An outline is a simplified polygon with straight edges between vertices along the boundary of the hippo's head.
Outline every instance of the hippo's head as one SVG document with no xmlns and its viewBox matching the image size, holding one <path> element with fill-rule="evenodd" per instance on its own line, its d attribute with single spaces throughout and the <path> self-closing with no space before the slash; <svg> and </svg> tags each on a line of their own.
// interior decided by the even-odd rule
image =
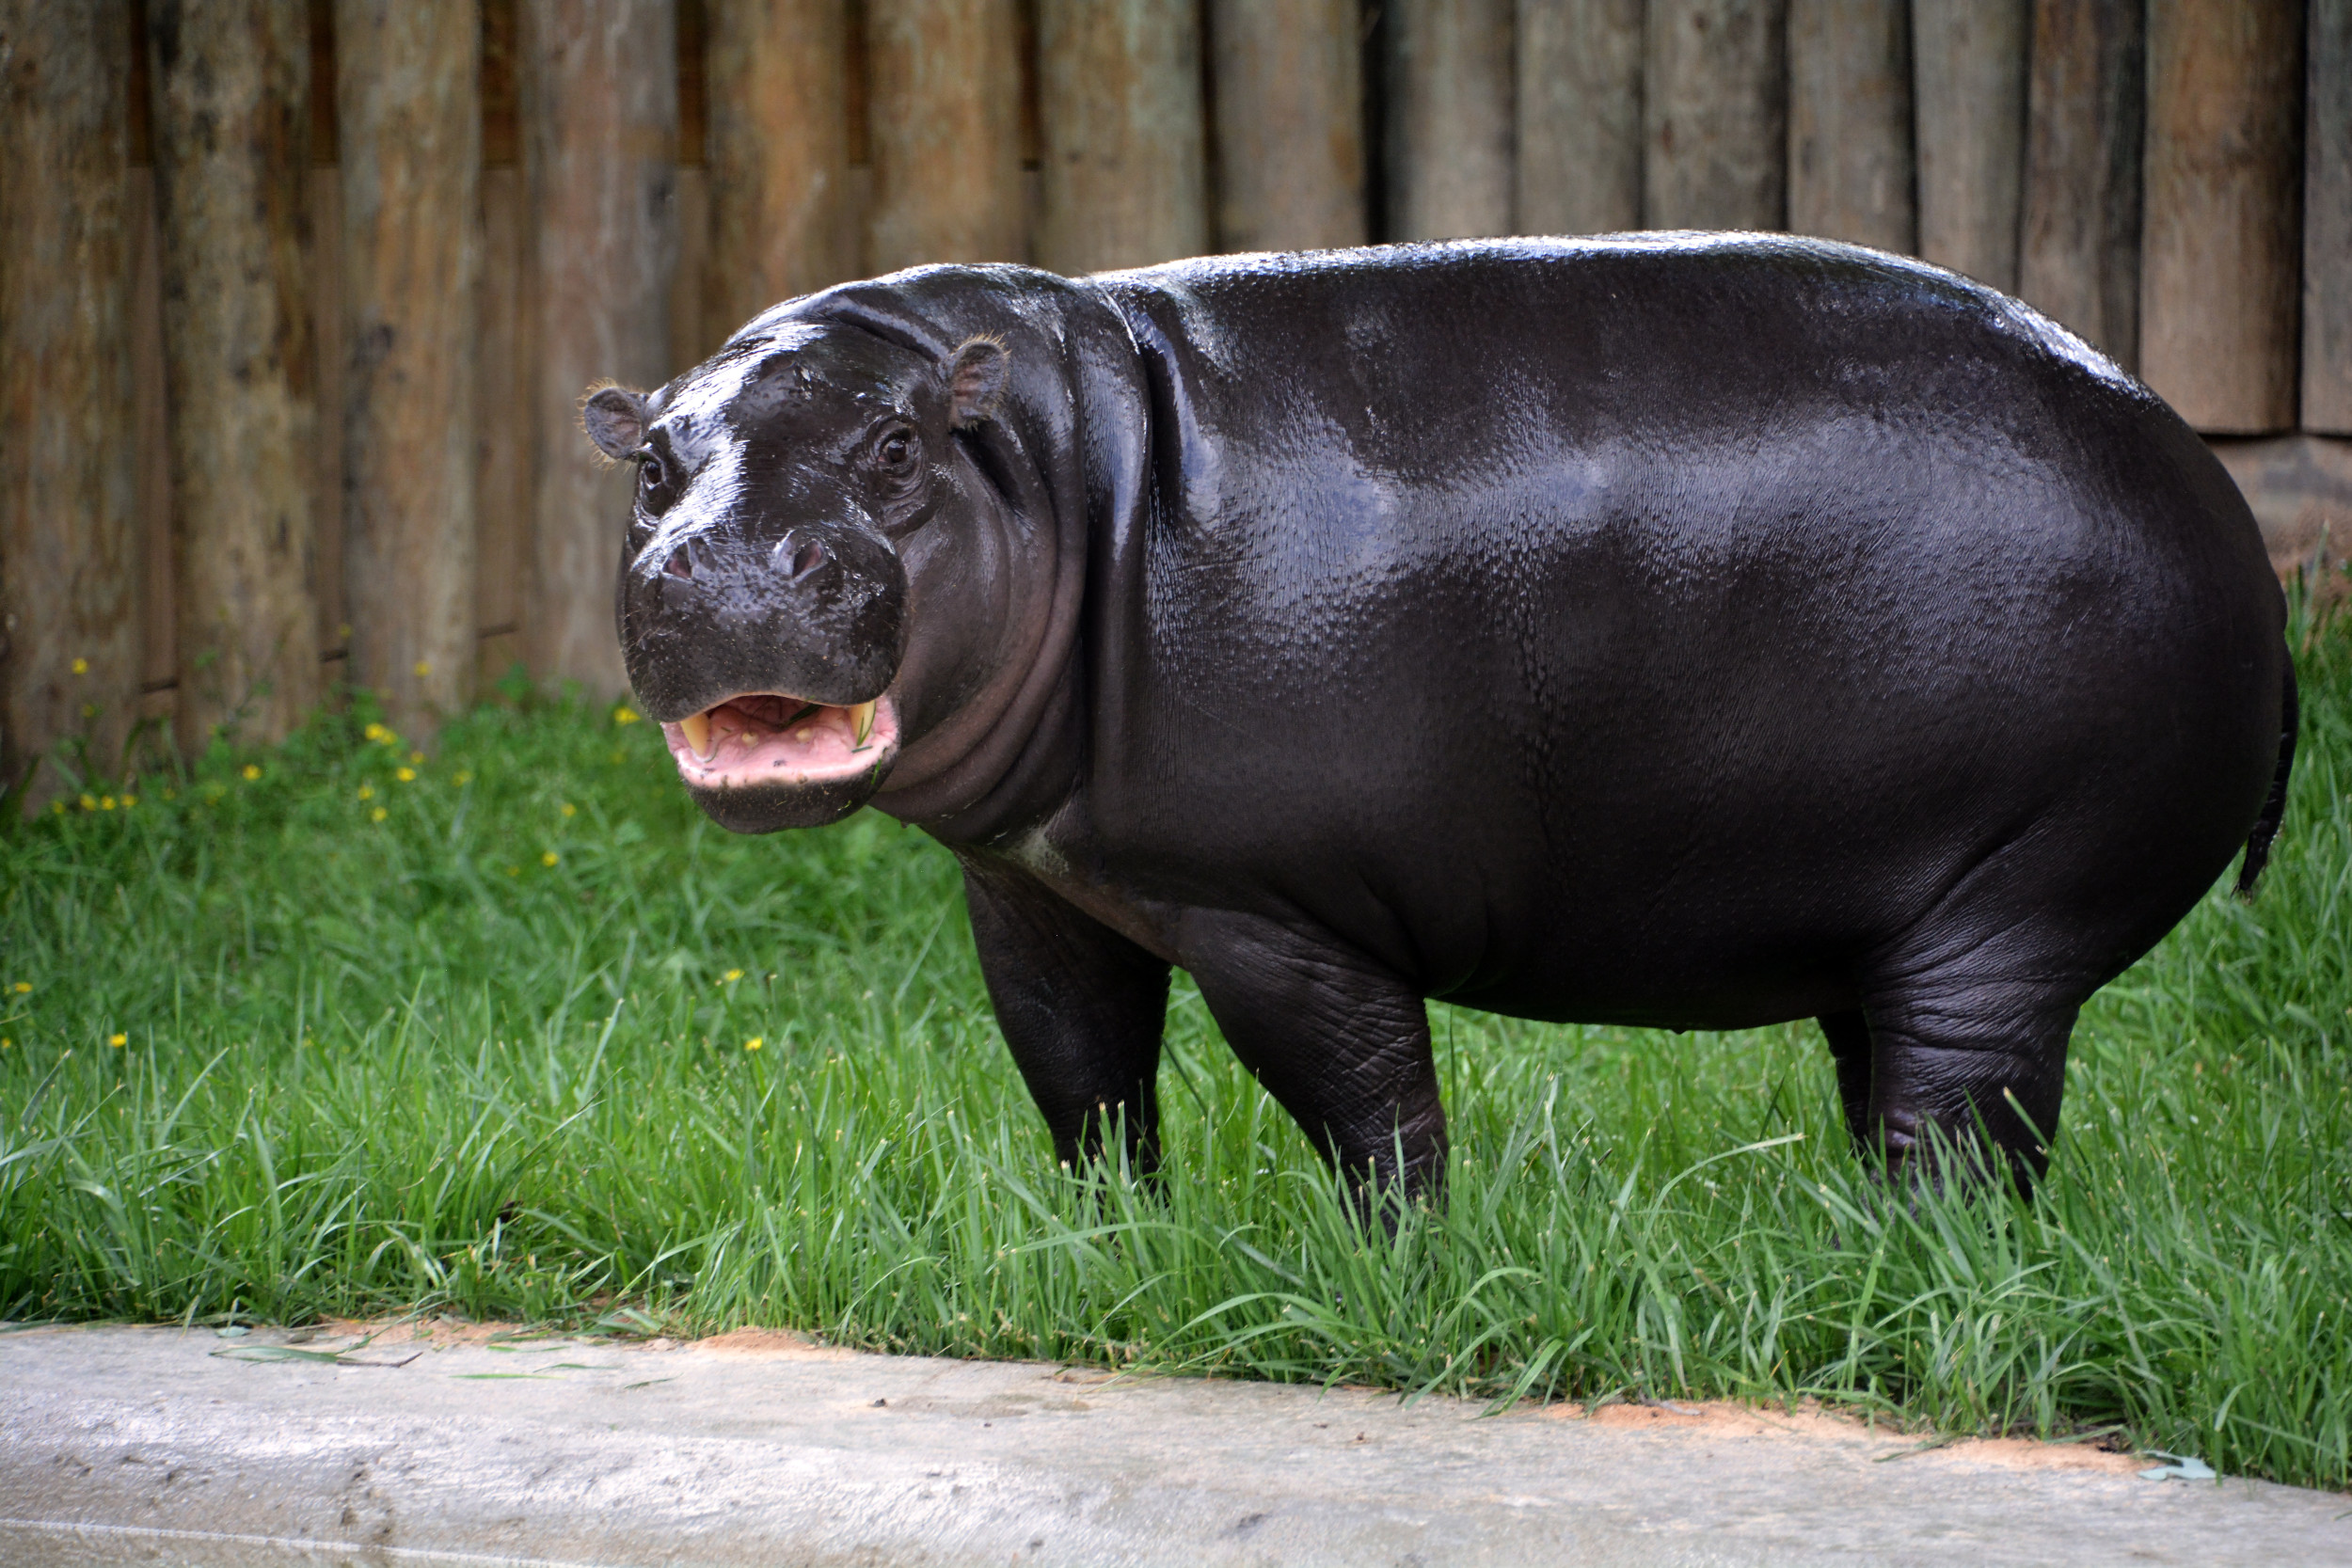
<svg viewBox="0 0 2352 1568">
<path fill-rule="evenodd" d="M 1007 351 L 992 338 L 973 338 L 946 355 L 929 355 L 853 326 L 770 315 L 744 329 L 712 359 L 651 395 L 608 386 L 582 405 L 586 433 L 607 456 L 637 466 L 635 502 L 619 577 L 616 615 L 628 674 L 644 712 L 660 722 L 683 780 L 714 820 L 741 832 L 818 825 L 850 815 L 877 792 L 905 749 L 943 724 L 993 668 L 993 624 L 1002 620 L 1003 500 L 974 467 L 965 436 L 987 419 L 1007 380 Z"/>
</svg>

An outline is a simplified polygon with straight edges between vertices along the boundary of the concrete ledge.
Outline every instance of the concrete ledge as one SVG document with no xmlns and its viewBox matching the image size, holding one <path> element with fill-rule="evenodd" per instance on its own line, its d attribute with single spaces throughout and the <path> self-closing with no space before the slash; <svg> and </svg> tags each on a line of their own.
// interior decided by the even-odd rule
<svg viewBox="0 0 2352 1568">
<path fill-rule="evenodd" d="M 2352 1562 L 2352 1498 L 2251 1482 L 2147 1481 L 2125 1457 L 2014 1442 L 1935 1449 L 1821 1416 L 1619 1406 L 1589 1418 L 1529 1410 L 1484 1419 L 1460 1402 L 1185 1380 L 1111 1380 L 1093 1370 L 853 1354 L 753 1332 L 666 1350 L 564 1340 L 375 1343 L 328 1360 L 354 1340 L 102 1326 L 0 1334 L 0 1568 L 127 1562 L 554 1564 L 1274 1563 L 1922 1564 Z"/>
</svg>

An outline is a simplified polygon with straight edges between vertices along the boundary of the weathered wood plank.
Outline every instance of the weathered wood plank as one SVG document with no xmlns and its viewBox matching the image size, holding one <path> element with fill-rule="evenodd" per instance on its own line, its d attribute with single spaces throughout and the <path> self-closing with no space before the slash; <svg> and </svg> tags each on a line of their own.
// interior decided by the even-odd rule
<svg viewBox="0 0 2352 1568">
<path fill-rule="evenodd" d="M 87 736 L 87 752 L 57 759 L 72 770 L 115 772 L 138 693 L 137 545 L 130 334 L 133 239 L 127 208 L 130 17 L 119 4 L 88 9 L 32 0 L 0 3 L 0 427 L 8 455 L 7 483 L 0 487 L 0 787 L 13 784 L 63 739 Z M 41 788 L 72 782 L 50 770 Z"/>
<path fill-rule="evenodd" d="M 137 596 L 139 621 L 141 719 L 160 721 L 168 736 L 176 687 L 177 658 L 173 599 L 175 574 L 161 315 L 159 240 L 155 215 L 151 164 L 133 167 L 128 188 L 135 250 L 131 337 L 135 438 L 136 447 L 135 513 L 140 565 Z M 143 72 L 134 87 L 135 98 L 143 83 Z"/>
<path fill-rule="evenodd" d="M 1918 252 L 1924 259 L 2006 292 L 2016 291 L 2026 119 L 2026 59 L 2030 26 L 2030 0 L 1912 0 Z"/>
<path fill-rule="evenodd" d="M 313 139 L 313 162 L 306 182 L 310 240 L 304 257 L 320 436 L 312 450 L 311 477 L 314 526 L 310 588 L 317 610 L 316 646 L 322 651 L 324 697 L 333 701 L 336 686 L 349 678 L 350 615 L 344 590 L 345 531 L 342 522 L 344 455 L 341 420 L 348 355 L 342 303 L 342 212 L 341 169 L 317 162 L 318 143 Z M 333 97 L 332 77 L 313 74 L 322 95 Z M 321 63 L 314 51 L 314 72 Z"/>
<path fill-rule="evenodd" d="M 480 20 L 471 8 L 412 5 L 406 0 L 337 0 L 335 10 L 342 185 L 346 381 L 342 400 L 344 573 L 350 681 L 376 691 L 394 728 L 422 736 L 470 700 L 475 662 L 477 279 L 479 268 Z"/>
<path fill-rule="evenodd" d="M 534 502 L 532 467 L 534 378 L 530 372 L 533 318 L 525 294 L 532 253 L 528 198 L 522 167 L 518 95 L 518 22 L 516 0 L 484 0 L 482 8 L 482 262 L 477 284 L 478 347 L 476 354 L 476 574 L 474 610 L 480 639 L 476 653 L 476 686 L 499 680 L 527 656 L 520 633 Z"/>
<path fill-rule="evenodd" d="M 1037 0 L 1042 179 L 1035 253 L 1040 265 L 1067 275 L 1143 264 L 1202 253 L 1209 245 L 1200 27 L 1196 0 Z"/>
<path fill-rule="evenodd" d="M 929 262 L 1025 261 L 1027 248 L 1021 187 L 1019 21 L 1017 0 L 868 0 L 866 8 L 872 186 L 865 269 L 875 274 Z"/>
<path fill-rule="evenodd" d="M 1658 229 L 1779 230 L 1786 224 L 1787 80 L 1785 0 L 1650 0 L 1645 23 L 1644 222 Z"/>
<path fill-rule="evenodd" d="M 2027 95 L 2026 153 L 2021 225 L 2019 294 L 2108 354 L 2128 371 L 2137 367 L 2144 39 L 2142 0 L 2035 0 Z"/>
<path fill-rule="evenodd" d="M 1356 0 L 1215 0 L 1211 15 L 1217 180 L 1216 245 L 1228 251 L 1330 247 L 1363 244 L 1366 236 L 1360 19 Z"/>
<path fill-rule="evenodd" d="M 2308 429 L 2352 436 L 2352 0 L 2310 0 L 2304 210 L 2301 424 Z"/>
<path fill-rule="evenodd" d="M 710 228 L 705 279 L 706 341 L 682 356 L 691 359 L 714 348 L 742 324 L 770 306 L 841 280 L 855 271 L 857 245 L 847 201 L 846 37 L 844 0 L 706 0 L 707 153 Z"/>
<path fill-rule="evenodd" d="M 1522 233 L 1576 234 L 1634 230 L 1642 223 L 1644 0 L 1519 0 L 1516 20 L 1516 225 Z"/>
<path fill-rule="evenodd" d="M 483 262 L 477 284 L 479 336 L 475 365 L 479 435 L 474 451 L 477 521 L 473 612 L 481 641 L 476 653 L 476 683 L 495 682 L 526 655 L 520 636 L 533 504 L 530 461 L 533 381 L 527 359 L 531 315 L 523 296 L 529 249 L 521 170 L 511 165 L 485 167 L 479 180 L 483 224 Z"/>
<path fill-rule="evenodd" d="M 318 699 L 317 609 L 310 588 L 314 537 L 313 457 L 318 422 L 304 249 L 311 108 L 309 15 L 300 0 L 147 0 L 166 372 L 175 525 L 176 732 L 184 750 L 199 750 L 222 728 L 248 741 L 276 741 L 296 725 Z"/>
<path fill-rule="evenodd" d="M 2151 0 L 2148 15 L 2148 84 L 2140 309 L 2140 369 L 2143 378 L 2200 431 L 2249 435 L 2286 430 L 2295 424 L 2297 372 L 2304 16 L 2302 0 Z"/>
<path fill-rule="evenodd" d="M 1788 0 L 1789 143 L 1788 182 L 1788 227 L 1793 230 L 1907 253 L 1915 249 L 1909 10 L 1905 0 Z"/>
<path fill-rule="evenodd" d="M 1514 72 L 1512 55 L 1513 7 L 1510 0 L 1396 0 L 1388 8 L 1386 169 L 1391 238 L 1441 239 L 1509 234 L 1513 230 Z"/>
<path fill-rule="evenodd" d="M 658 385 L 669 375 L 668 306 L 677 246 L 674 192 L 676 89 L 675 19 L 668 0 L 525 0 L 520 18 L 525 156 L 535 236 L 532 256 L 535 502 L 524 632 L 532 674 L 541 681 L 576 681 L 599 697 L 627 687 L 612 615 L 613 579 L 630 502 L 626 474 L 610 470 L 580 432 L 577 406 L 590 385 L 609 379 L 642 388 Z"/>
</svg>

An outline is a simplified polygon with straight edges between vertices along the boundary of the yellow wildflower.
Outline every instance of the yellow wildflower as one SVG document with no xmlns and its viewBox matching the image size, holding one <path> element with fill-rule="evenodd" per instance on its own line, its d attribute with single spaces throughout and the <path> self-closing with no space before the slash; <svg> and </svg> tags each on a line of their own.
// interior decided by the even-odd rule
<svg viewBox="0 0 2352 1568">
<path fill-rule="evenodd" d="M 724 975 L 725 982 L 732 983 L 739 980 L 742 976 L 744 972 L 739 969 L 730 969 Z"/>
<path fill-rule="evenodd" d="M 641 716 L 627 705 L 622 705 L 615 707 L 612 713 L 612 721 L 615 725 L 625 725 L 638 721 Z"/>
<path fill-rule="evenodd" d="M 371 722 L 363 729 L 363 736 L 370 741 L 380 741 L 388 732 L 380 722 Z"/>
<path fill-rule="evenodd" d="M 34 988 L 29 982 L 18 981 L 13 984 L 13 990 L 19 994 L 29 993 Z"/>
<path fill-rule="evenodd" d="M 78 799 L 79 808 L 85 812 L 96 811 L 97 803 L 94 798 L 87 794 L 82 794 Z"/>
<path fill-rule="evenodd" d="M 111 795 L 102 796 L 99 808 L 103 811 L 110 812 L 116 809 L 116 799 Z"/>
<path fill-rule="evenodd" d="M 752 1037 L 745 1041 L 744 1050 L 755 1052 L 762 1049 L 764 1041 L 762 1037 Z"/>
<path fill-rule="evenodd" d="M 72 673 L 76 675 L 83 675 L 87 673 L 89 666 L 86 657 L 76 657 L 72 664 Z"/>
<path fill-rule="evenodd" d="M 376 822 L 384 821 L 388 815 L 387 809 L 379 806 L 373 809 L 371 813 L 371 820 Z"/>
<path fill-rule="evenodd" d="M 404 767 L 397 769 L 395 775 L 396 780 L 403 783 L 413 782 L 416 777 L 415 771 L 411 768 Z"/>
<path fill-rule="evenodd" d="M 563 816 L 568 818 L 577 816 L 577 807 L 571 803 L 565 802 L 560 806 L 560 812 Z"/>
<path fill-rule="evenodd" d="M 560 856 L 554 850 L 548 850 L 544 852 L 541 858 L 543 865 L 551 867 L 559 863 Z"/>
<path fill-rule="evenodd" d="M 374 794 L 372 785 L 362 784 L 358 792 L 358 798 L 362 800 L 373 799 Z"/>
<path fill-rule="evenodd" d="M 243 777 L 248 782 L 258 780 L 262 775 L 262 769 L 258 765 L 248 764 L 242 769 Z"/>
<path fill-rule="evenodd" d="M 413 667 L 415 676 L 421 679 L 429 675 L 431 668 L 429 661 L 418 660 Z"/>
<path fill-rule="evenodd" d="M 116 1033 L 109 1036 L 108 1044 L 113 1047 L 124 1047 L 127 1043 L 127 1035 L 120 1033 Z"/>
</svg>

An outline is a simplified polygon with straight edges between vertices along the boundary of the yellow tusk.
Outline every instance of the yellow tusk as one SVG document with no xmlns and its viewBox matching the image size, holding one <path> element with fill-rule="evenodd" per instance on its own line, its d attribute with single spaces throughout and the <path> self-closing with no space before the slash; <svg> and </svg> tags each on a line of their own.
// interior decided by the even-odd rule
<svg viewBox="0 0 2352 1568">
<path fill-rule="evenodd" d="M 708 761 L 711 752 L 710 735 L 710 722 L 707 714 L 699 712 L 681 719 L 678 722 L 681 733 L 699 760 Z"/>
<path fill-rule="evenodd" d="M 850 710 L 856 745 L 863 746 L 872 731 L 876 705 L 876 702 L 870 701 L 854 706 Z"/>
</svg>

